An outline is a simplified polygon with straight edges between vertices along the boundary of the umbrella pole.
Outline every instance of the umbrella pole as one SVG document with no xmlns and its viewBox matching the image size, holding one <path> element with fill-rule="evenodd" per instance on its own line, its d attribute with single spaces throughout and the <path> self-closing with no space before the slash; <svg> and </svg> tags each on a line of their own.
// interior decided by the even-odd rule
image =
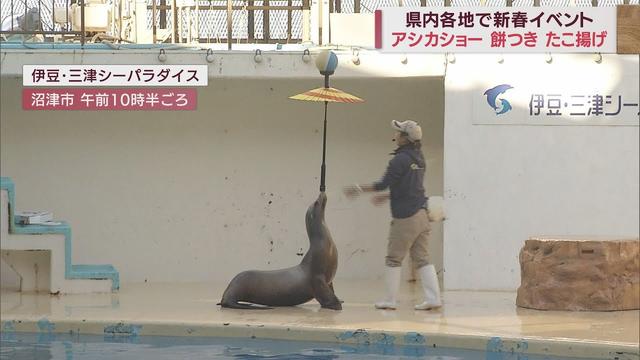
<svg viewBox="0 0 640 360">
<path fill-rule="evenodd" d="M 326 164 L 325 165 L 326 153 L 326 146 L 327 124 L 327 107 L 328 103 L 326 100 L 324 103 L 324 121 L 323 144 L 323 152 L 321 170 L 321 176 L 320 191 L 324 193 L 326 188 L 325 184 Z"/>
<path fill-rule="evenodd" d="M 327 109 L 328 103 L 326 100 L 324 103 L 324 120 L 323 143 L 323 152 L 321 170 L 321 175 L 320 192 L 325 192 L 326 187 L 325 184 L 326 166 L 325 162 L 326 154 L 326 147 L 327 125 Z M 324 73 L 324 87 L 329 89 L 329 78 L 330 74 Z"/>
</svg>

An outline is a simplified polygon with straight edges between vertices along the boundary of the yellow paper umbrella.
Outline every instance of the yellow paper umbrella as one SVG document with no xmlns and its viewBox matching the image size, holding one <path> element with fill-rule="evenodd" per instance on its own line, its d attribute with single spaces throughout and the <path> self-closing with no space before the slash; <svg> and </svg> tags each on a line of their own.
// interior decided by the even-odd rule
<svg viewBox="0 0 640 360">
<path fill-rule="evenodd" d="M 297 95 L 291 96 L 290 99 L 300 100 L 305 101 L 328 102 L 351 103 L 359 103 L 364 102 L 364 100 L 356 96 L 347 93 L 341 90 L 334 88 L 317 88 Z"/>
</svg>

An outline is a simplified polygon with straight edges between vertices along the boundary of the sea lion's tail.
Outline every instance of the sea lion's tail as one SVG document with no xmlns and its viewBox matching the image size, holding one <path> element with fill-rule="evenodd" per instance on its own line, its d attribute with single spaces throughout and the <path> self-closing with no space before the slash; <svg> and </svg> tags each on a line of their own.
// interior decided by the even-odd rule
<svg viewBox="0 0 640 360">
<path fill-rule="evenodd" d="M 273 309 L 273 307 L 263 306 L 264 305 L 250 304 L 246 304 L 235 302 L 229 302 L 226 301 L 216 304 L 219 305 L 223 308 L 243 309 L 250 310 L 268 310 Z"/>
</svg>

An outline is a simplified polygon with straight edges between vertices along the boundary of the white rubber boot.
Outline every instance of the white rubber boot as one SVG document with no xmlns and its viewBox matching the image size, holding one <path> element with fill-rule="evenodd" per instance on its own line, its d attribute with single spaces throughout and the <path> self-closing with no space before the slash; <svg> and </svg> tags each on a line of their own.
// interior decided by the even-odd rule
<svg viewBox="0 0 640 360">
<path fill-rule="evenodd" d="M 384 300 L 375 303 L 375 307 L 378 309 L 396 309 L 397 305 L 397 296 L 399 289 L 401 277 L 401 267 L 386 267 L 385 274 L 385 283 L 387 294 Z"/>
<path fill-rule="evenodd" d="M 442 306 L 439 284 L 434 265 L 427 265 L 418 269 L 419 274 L 424 293 L 424 302 L 415 306 L 415 310 L 429 310 L 441 307 Z"/>
</svg>

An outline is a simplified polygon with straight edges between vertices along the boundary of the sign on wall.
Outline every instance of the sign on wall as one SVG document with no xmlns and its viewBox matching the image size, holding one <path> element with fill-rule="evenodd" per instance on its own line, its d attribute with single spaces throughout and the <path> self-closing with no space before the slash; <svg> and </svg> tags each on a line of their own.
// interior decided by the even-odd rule
<svg viewBox="0 0 640 360">
<path fill-rule="evenodd" d="M 533 87 L 525 81 L 506 82 L 498 81 L 488 86 L 484 89 L 477 89 L 473 95 L 473 124 L 510 125 L 613 125 L 639 126 L 640 121 L 640 103 L 638 93 L 638 81 L 624 83 L 612 90 L 588 91 L 578 86 L 574 88 L 560 87 L 554 88 L 553 83 L 548 86 L 537 88 Z"/>
<path fill-rule="evenodd" d="M 522 7 L 425 7 L 421 8 L 393 7 L 375 11 L 375 24 L 376 48 L 386 52 L 400 52 L 404 53 L 421 52 L 426 53 L 463 52 L 486 53 L 492 52 L 503 53 L 532 53 L 557 52 L 574 53 L 585 52 L 616 53 L 616 7 L 564 7 L 560 8 Z"/>
</svg>

